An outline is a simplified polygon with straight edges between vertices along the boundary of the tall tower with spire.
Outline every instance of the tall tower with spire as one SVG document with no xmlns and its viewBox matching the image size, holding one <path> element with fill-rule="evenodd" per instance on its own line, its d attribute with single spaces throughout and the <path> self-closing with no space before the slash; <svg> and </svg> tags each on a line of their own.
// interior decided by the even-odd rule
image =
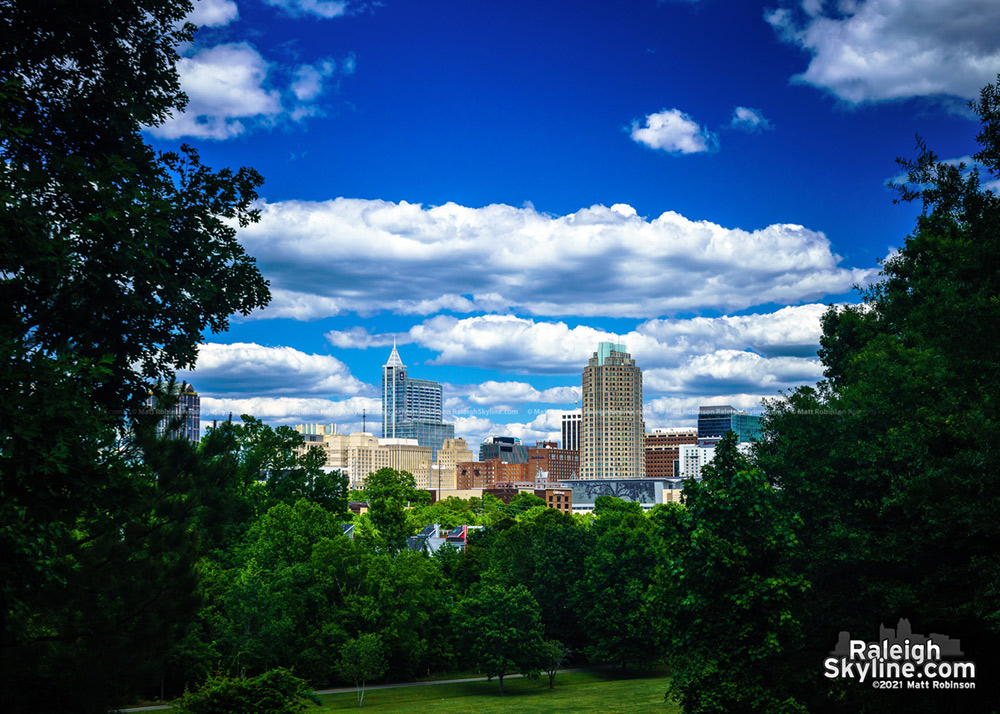
<svg viewBox="0 0 1000 714">
<path fill-rule="evenodd" d="M 405 412 L 405 402 L 407 377 L 406 366 L 401 362 L 394 339 L 393 348 L 389 358 L 382 370 L 382 438 L 397 438 L 396 425 L 402 418 Z"/>
<path fill-rule="evenodd" d="M 419 446 L 431 446 L 434 457 L 445 440 L 454 438 L 454 424 L 443 423 L 443 402 L 441 385 L 435 381 L 408 377 L 406 367 L 401 360 L 395 342 L 388 360 L 383 366 L 382 377 L 382 438 L 396 438 L 417 439 Z"/>
</svg>

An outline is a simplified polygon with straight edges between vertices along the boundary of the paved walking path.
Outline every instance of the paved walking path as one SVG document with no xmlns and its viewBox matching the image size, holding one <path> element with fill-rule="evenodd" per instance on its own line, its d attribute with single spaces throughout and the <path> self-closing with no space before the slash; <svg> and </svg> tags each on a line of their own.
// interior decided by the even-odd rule
<svg viewBox="0 0 1000 714">
<path fill-rule="evenodd" d="M 414 687 L 469 682 L 487 681 L 487 676 L 476 677 L 390 684 L 372 685 L 366 686 L 366 692 L 374 690 L 397 688 Z M 152 706 L 124 708 L 118 711 L 125 713 L 168 710 L 173 708 L 169 705 L 152 705 Z M 357 692 L 355 687 L 318 690 L 313 693 L 320 695 Z M 597 665 L 599 666 L 584 667 L 558 670 L 559 673 L 585 671 L 608 668 L 613 665 Z M 505 680 L 524 677 L 520 674 L 505 675 Z"/>
</svg>

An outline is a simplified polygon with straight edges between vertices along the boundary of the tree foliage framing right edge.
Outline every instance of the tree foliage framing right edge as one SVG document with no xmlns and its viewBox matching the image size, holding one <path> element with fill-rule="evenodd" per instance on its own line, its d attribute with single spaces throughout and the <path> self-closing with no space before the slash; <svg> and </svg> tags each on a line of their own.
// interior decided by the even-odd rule
<svg viewBox="0 0 1000 714">
<path fill-rule="evenodd" d="M 765 438 L 757 450 L 758 464 L 776 486 L 782 509 L 799 514 L 797 571 L 810 583 L 794 610 L 803 627 L 802 645 L 788 652 L 816 673 L 790 686 L 791 693 L 811 711 L 939 711 L 946 707 L 985 712 L 1000 699 L 1000 682 L 989 674 L 1000 666 L 996 645 L 1000 631 L 1000 514 L 1000 358 L 1000 198 L 981 184 L 979 167 L 1000 180 L 1000 76 L 970 106 L 982 122 L 974 168 L 943 162 L 918 138 L 918 158 L 898 161 L 907 173 L 907 182 L 895 186 L 901 201 L 921 201 L 923 210 L 903 247 L 882 264 L 881 281 L 861 291 L 863 304 L 830 309 L 824 316 L 820 353 L 826 378 L 814 388 L 797 388 L 787 401 L 769 404 Z M 823 679 L 820 665 L 842 631 L 873 641 L 881 624 L 894 628 L 899 618 L 908 618 L 915 632 L 937 632 L 961 640 L 965 660 L 974 662 L 979 673 L 974 691 L 878 691 L 865 684 Z"/>
</svg>

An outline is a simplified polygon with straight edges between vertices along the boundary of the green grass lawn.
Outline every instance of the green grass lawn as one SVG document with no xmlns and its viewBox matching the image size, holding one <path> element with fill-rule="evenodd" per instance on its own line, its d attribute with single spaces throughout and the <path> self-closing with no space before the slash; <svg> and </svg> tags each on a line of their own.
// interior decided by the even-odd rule
<svg viewBox="0 0 1000 714">
<path fill-rule="evenodd" d="M 664 669 L 650 671 L 624 675 L 617 671 L 607 670 L 565 673 L 557 675 L 554 689 L 550 690 L 546 675 L 535 681 L 521 678 L 505 680 L 503 696 L 498 693 L 498 682 L 467 682 L 367 691 L 363 710 L 379 714 L 436 712 L 442 714 L 531 714 L 556 712 L 577 714 L 658 712 L 676 714 L 681 710 L 674 704 L 663 701 L 668 678 Z M 323 706 L 309 711 L 323 712 L 358 710 L 356 696 L 350 693 L 321 696 Z"/>
</svg>

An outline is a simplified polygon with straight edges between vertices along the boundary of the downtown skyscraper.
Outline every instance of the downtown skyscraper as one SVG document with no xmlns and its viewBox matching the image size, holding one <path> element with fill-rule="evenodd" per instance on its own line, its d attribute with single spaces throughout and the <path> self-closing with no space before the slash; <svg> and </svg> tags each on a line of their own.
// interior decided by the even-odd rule
<svg viewBox="0 0 1000 714">
<path fill-rule="evenodd" d="M 602 341 L 584 369 L 582 381 L 582 410 L 580 468 L 582 478 L 641 478 L 645 476 L 645 428 L 643 416 L 643 397 L 642 374 L 624 345 Z"/>
<path fill-rule="evenodd" d="M 441 384 L 431 380 L 410 378 L 394 344 L 389 360 L 382 367 L 382 438 L 387 439 L 416 439 L 420 446 L 431 446 L 435 458 L 445 439 L 454 439 L 454 425 L 443 422 L 443 401 Z"/>
</svg>

